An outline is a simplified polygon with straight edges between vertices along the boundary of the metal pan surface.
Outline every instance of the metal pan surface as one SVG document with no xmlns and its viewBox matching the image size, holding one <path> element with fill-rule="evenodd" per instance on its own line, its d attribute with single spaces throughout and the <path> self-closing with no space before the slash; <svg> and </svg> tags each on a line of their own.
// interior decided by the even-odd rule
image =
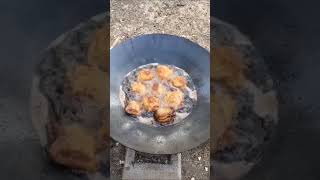
<svg viewBox="0 0 320 180">
<path fill-rule="evenodd" d="M 150 34 L 136 37 L 128 40 L 111 49 L 110 56 L 110 133 L 112 138 L 128 147 L 138 151 L 155 154 L 173 154 L 191 149 L 201 144 L 209 139 L 210 115 L 210 57 L 209 52 L 195 43 L 187 39 L 177 36 L 161 34 Z M 124 111 L 120 103 L 119 96 L 119 89 L 122 81 L 127 73 L 138 67 L 150 63 L 170 64 L 185 70 L 191 77 L 196 86 L 198 99 L 197 103 L 188 117 L 179 123 L 170 126 L 158 127 L 152 127 L 133 120 Z"/>
</svg>

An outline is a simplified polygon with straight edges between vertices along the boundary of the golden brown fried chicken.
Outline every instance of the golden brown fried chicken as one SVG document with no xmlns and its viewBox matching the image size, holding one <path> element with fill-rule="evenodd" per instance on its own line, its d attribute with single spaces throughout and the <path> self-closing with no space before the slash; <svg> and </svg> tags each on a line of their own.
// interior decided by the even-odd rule
<svg viewBox="0 0 320 180">
<path fill-rule="evenodd" d="M 138 76 L 138 80 L 143 81 L 148 81 L 153 79 L 154 77 L 154 75 L 152 71 L 148 69 L 143 69 L 139 71 Z"/>
<path fill-rule="evenodd" d="M 171 82 L 172 82 L 172 85 L 178 88 L 182 88 L 186 87 L 187 83 L 187 79 L 186 81 L 185 77 L 181 76 L 176 76 L 178 77 L 173 78 Z"/>
<path fill-rule="evenodd" d="M 162 79 L 168 79 L 173 73 L 172 69 L 171 69 L 167 66 L 163 65 L 159 65 L 157 68 L 157 73 L 159 78 Z"/>
<path fill-rule="evenodd" d="M 62 131 L 64 133 L 59 135 L 55 141 L 51 145 L 49 151 L 51 158 L 57 163 L 73 169 L 82 170 L 92 172 L 96 171 L 98 168 L 98 163 L 96 159 L 96 142 L 94 136 L 86 129 L 78 125 L 69 125 L 71 126 L 64 127 Z"/>
<path fill-rule="evenodd" d="M 181 91 L 177 90 L 176 91 L 172 91 L 168 92 L 166 96 L 165 95 L 165 100 L 169 107 L 171 107 L 175 109 L 176 109 L 180 106 L 183 101 L 184 97 L 184 95 Z"/>
<path fill-rule="evenodd" d="M 174 119 L 175 113 L 174 115 L 174 110 L 171 108 L 160 108 L 155 112 L 154 116 L 155 120 L 161 124 L 167 124 L 171 123 Z"/>
<path fill-rule="evenodd" d="M 145 109 L 149 112 L 152 112 L 158 109 L 160 105 L 160 102 L 158 98 L 154 96 L 145 96 L 143 99 L 143 105 Z"/>
<path fill-rule="evenodd" d="M 131 87 L 132 91 L 139 94 L 140 95 L 144 95 L 146 93 L 146 89 L 145 85 L 139 82 L 135 82 L 133 83 L 132 83 Z"/>
<path fill-rule="evenodd" d="M 214 81 L 218 81 L 222 83 L 229 88 L 233 89 L 231 90 L 236 90 L 240 89 L 243 85 L 246 79 L 245 74 L 248 68 L 246 64 L 242 63 L 244 61 L 240 58 L 243 58 L 240 53 L 240 52 L 233 48 L 225 47 L 221 47 L 223 48 L 215 48 L 214 51 L 215 52 L 212 57 L 212 59 L 214 59 L 211 64 L 212 69 L 211 73 L 212 71 L 211 77 L 212 77 Z"/>
<path fill-rule="evenodd" d="M 139 116 L 141 113 L 141 107 L 139 102 L 135 101 L 129 101 L 125 109 L 125 111 L 129 114 L 130 114 L 134 116 Z"/>
<path fill-rule="evenodd" d="M 87 97 L 93 100 L 100 106 L 106 106 L 107 100 L 107 86 L 106 86 L 108 77 L 107 79 L 106 73 L 102 72 L 99 68 L 95 66 L 79 65 L 72 71 L 68 72 L 67 77 L 70 82 L 72 93 L 75 96 L 83 97 Z"/>
</svg>

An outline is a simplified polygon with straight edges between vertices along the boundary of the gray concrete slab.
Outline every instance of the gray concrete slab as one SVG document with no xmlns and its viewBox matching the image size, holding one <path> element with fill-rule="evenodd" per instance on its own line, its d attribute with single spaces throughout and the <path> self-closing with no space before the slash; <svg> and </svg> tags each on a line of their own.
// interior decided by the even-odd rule
<svg viewBox="0 0 320 180">
<path fill-rule="evenodd" d="M 177 180 L 181 180 L 181 153 L 171 155 L 170 158 L 170 162 L 166 163 L 140 163 L 136 159 L 136 151 L 132 149 L 128 148 L 126 148 L 126 153 L 123 171 L 122 178 L 122 179 L 127 180 L 145 180 L 143 179 L 152 180 L 170 180 L 174 179 Z"/>
</svg>

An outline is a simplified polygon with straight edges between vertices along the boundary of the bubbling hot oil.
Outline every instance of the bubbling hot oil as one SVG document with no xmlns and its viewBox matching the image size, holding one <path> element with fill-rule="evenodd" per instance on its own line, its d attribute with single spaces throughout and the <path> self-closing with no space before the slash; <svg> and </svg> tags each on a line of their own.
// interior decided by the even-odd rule
<svg viewBox="0 0 320 180">
<path fill-rule="evenodd" d="M 181 76 L 185 77 L 188 83 L 186 88 L 180 89 L 171 85 L 167 80 L 161 80 L 157 75 L 156 69 L 159 64 L 157 63 L 152 63 L 150 64 L 143 65 L 133 70 L 127 74 L 124 78 L 120 87 L 119 97 L 122 107 L 125 108 L 127 102 L 133 100 L 141 102 L 144 95 L 145 96 L 152 96 L 154 95 L 151 90 L 153 85 L 156 83 L 161 84 L 165 88 L 165 92 L 172 91 L 180 90 L 184 95 L 184 99 L 181 106 L 175 111 L 175 116 L 174 120 L 170 125 L 175 124 L 180 122 L 187 117 L 191 113 L 193 106 L 195 106 L 197 99 L 197 94 L 195 86 L 190 76 L 182 69 L 172 65 L 165 65 L 173 69 L 173 74 L 169 78 L 169 79 L 177 76 Z M 148 90 L 143 96 L 135 93 L 131 90 L 131 84 L 137 81 L 137 76 L 140 69 L 149 69 L 154 74 L 154 78 L 149 81 L 144 81 L 143 83 Z M 155 120 L 153 116 L 153 112 L 149 112 L 143 111 L 140 115 L 136 117 L 132 117 L 132 119 L 144 124 L 156 126 L 161 126 Z M 159 98 L 160 103 L 160 107 L 167 107 L 165 100 L 166 93 L 162 94 L 156 96 Z"/>
</svg>

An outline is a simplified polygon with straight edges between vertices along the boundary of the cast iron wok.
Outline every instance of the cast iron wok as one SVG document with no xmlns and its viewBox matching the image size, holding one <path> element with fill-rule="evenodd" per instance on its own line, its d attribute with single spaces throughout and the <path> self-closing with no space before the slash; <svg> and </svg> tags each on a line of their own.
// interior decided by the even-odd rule
<svg viewBox="0 0 320 180">
<path fill-rule="evenodd" d="M 110 133 L 112 138 L 128 147 L 138 151 L 155 154 L 173 154 L 191 149 L 201 144 L 209 139 L 210 111 L 210 62 L 209 52 L 195 43 L 184 38 L 171 35 L 159 34 L 149 34 L 140 36 L 130 39 L 111 49 L 110 56 Z M 120 103 L 119 96 L 119 88 L 124 77 L 127 73 L 140 66 L 149 63 L 171 64 L 183 69 L 190 75 L 194 82 L 197 90 L 197 94 L 198 98 L 197 103 L 188 117 L 179 123 L 170 126 L 154 127 L 137 122 L 125 113 Z"/>
</svg>

